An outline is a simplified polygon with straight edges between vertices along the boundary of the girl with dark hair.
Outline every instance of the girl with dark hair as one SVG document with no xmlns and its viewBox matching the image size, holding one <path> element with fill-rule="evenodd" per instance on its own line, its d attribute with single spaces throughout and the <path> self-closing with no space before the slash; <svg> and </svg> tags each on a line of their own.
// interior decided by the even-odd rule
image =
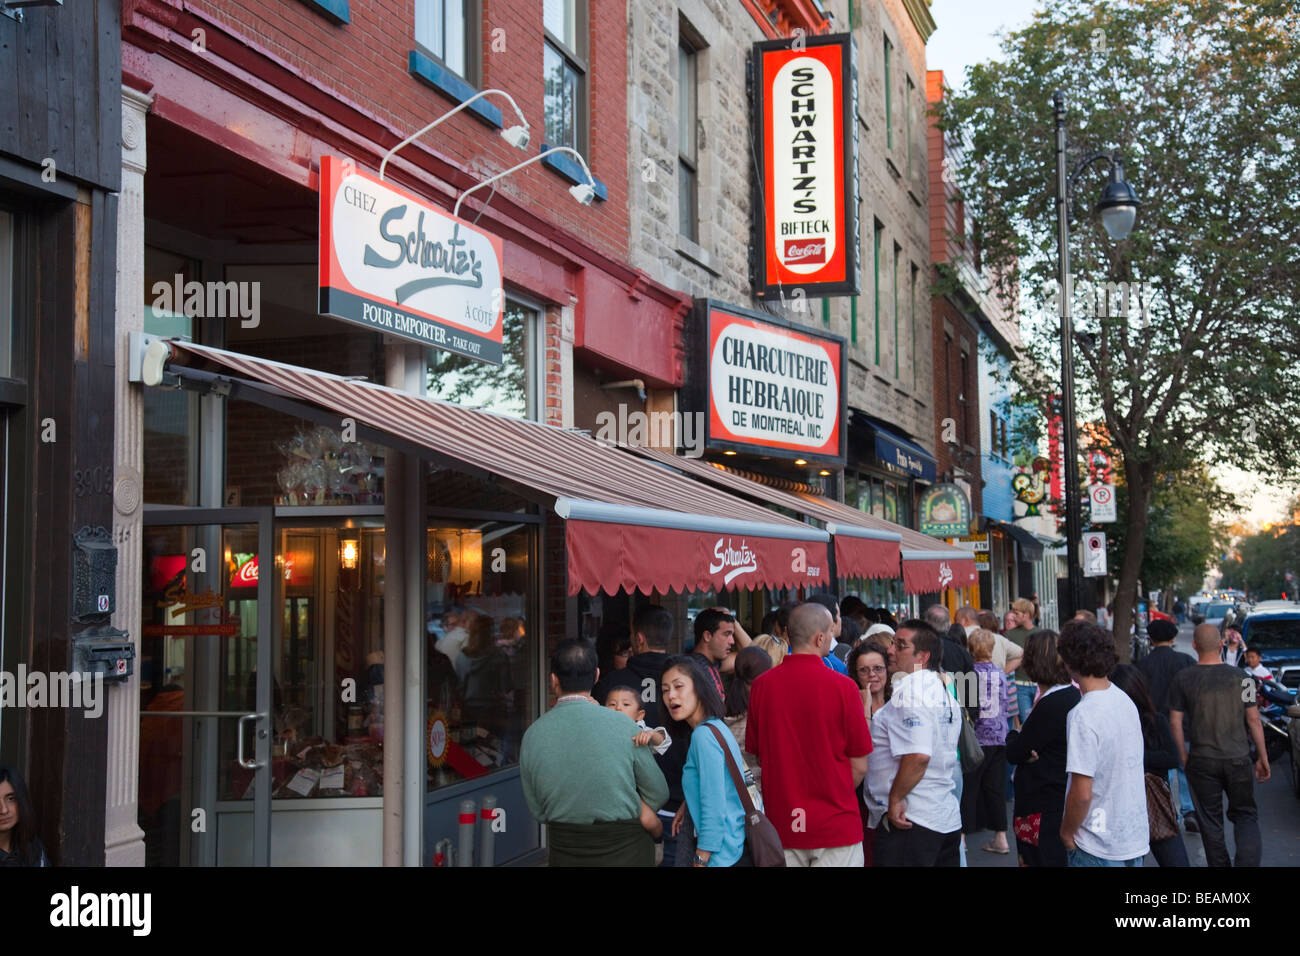
<svg viewBox="0 0 1300 956">
<path fill-rule="evenodd" d="M 1032 867 L 1066 867 L 1066 851 L 1059 834 L 1064 810 L 1067 783 L 1066 760 L 1068 712 L 1081 700 L 1080 691 L 1073 685 L 1057 650 L 1058 637 L 1055 631 L 1040 629 L 1032 632 L 1026 640 L 1022 667 L 1038 686 L 1039 696 L 1028 716 L 1021 712 L 1022 730 L 1009 732 L 1006 741 L 1006 758 L 1015 767 L 1013 821 L 1021 865 Z"/>
<path fill-rule="evenodd" d="M 687 834 L 695 833 L 693 865 L 715 867 L 746 865 L 750 862 L 745 845 L 745 811 L 724 755 L 729 752 L 737 768 L 744 767 L 740 748 L 723 719 L 726 713 L 724 703 L 702 665 L 689 655 L 676 655 L 666 659 L 661 679 L 661 704 L 667 731 L 673 739 L 690 739 L 690 744 L 681 779 L 686 814 L 673 822 L 674 836 L 684 828 Z M 679 846 L 686 846 L 690 841 L 680 841 Z"/>
<path fill-rule="evenodd" d="M 1137 707 L 1144 740 L 1144 770 L 1146 774 L 1157 777 L 1162 784 L 1166 782 L 1169 771 L 1179 766 L 1177 749 L 1168 718 L 1156 711 L 1150 697 L 1147 681 L 1141 670 L 1132 664 L 1118 664 L 1110 675 L 1111 682 L 1125 692 Z M 1189 857 L 1180 833 L 1176 829 L 1174 835 L 1166 839 L 1150 839 L 1150 850 L 1160 867 L 1190 867 Z M 1172 802 L 1169 809 L 1173 813 Z"/>
<path fill-rule="evenodd" d="M 772 659 L 764 648 L 752 645 L 741 650 L 736 656 L 733 678 L 725 697 L 726 716 L 725 721 L 738 743 L 744 743 L 746 732 L 750 689 L 754 680 L 773 666 Z M 748 752 L 744 752 L 745 765 L 753 777 L 756 785 L 761 787 L 760 767 L 757 758 Z"/>
<path fill-rule="evenodd" d="M 21 775 L 13 768 L 0 765 L 0 866 L 46 867 L 50 865 L 40 840 L 36 833 L 36 820 L 26 785 Z"/>
</svg>

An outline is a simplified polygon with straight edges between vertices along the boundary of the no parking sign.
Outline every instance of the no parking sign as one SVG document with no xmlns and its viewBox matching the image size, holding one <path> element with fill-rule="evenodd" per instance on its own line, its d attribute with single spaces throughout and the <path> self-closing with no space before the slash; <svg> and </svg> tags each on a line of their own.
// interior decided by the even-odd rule
<svg viewBox="0 0 1300 956">
<path fill-rule="evenodd" d="M 1091 507 L 1091 522 L 1096 523 L 1113 522 L 1117 521 L 1117 513 L 1115 493 L 1115 486 L 1111 484 L 1094 484 L 1089 487 Z"/>
</svg>

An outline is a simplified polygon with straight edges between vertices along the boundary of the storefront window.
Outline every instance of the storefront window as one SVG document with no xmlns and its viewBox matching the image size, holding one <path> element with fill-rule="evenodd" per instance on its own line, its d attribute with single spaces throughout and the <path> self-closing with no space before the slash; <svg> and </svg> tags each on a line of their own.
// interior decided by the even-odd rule
<svg viewBox="0 0 1300 956">
<path fill-rule="evenodd" d="M 427 790 L 431 791 L 517 764 L 522 734 L 537 710 L 535 697 L 537 628 L 533 562 L 536 530 L 533 524 L 490 521 L 468 525 L 437 523 L 426 534 L 426 719 Z"/>
<path fill-rule="evenodd" d="M 438 350 L 430 351 L 427 396 L 514 417 L 536 420 L 540 414 L 536 392 L 537 384 L 536 365 L 538 312 L 511 300 L 505 302 L 503 325 L 503 363 L 499 366 L 487 364 L 472 358 Z"/>
<path fill-rule="evenodd" d="M 197 504 L 198 396 L 189 390 L 150 388 L 143 391 L 144 428 L 143 457 L 146 463 L 144 501 L 154 504 L 189 506 Z M 197 337 L 196 318 L 185 316 L 176 300 L 175 288 L 197 278 L 197 262 L 157 248 L 145 246 L 144 331 L 152 335 Z"/>
</svg>

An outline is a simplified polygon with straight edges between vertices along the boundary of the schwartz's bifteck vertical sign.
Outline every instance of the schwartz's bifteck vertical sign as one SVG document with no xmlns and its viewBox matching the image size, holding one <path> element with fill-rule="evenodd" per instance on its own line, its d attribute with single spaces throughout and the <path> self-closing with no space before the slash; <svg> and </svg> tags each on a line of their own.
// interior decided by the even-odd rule
<svg viewBox="0 0 1300 956">
<path fill-rule="evenodd" d="M 320 196 L 319 311 L 379 331 L 495 364 L 502 363 L 503 251 L 501 239 L 337 158 L 328 156 L 321 159 Z"/>
<path fill-rule="evenodd" d="M 799 50 L 792 39 L 759 42 L 753 46 L 752 73 L 753 121 L 761 179 L 754 204 L 753 285 L 757 298 L 791 298 L 800 288 L 808 298 L 860 292 L 855 48 L 850 34 L 799 37 Z"/>
</svg>

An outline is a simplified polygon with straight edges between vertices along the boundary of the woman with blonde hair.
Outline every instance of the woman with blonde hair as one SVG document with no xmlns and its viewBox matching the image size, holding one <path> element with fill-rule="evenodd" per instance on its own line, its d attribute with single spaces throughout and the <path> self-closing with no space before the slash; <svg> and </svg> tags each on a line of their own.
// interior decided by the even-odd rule
<svg viewBox="0 0 1300 956">
<path fill-rule="evenodd" d="M 993 840 L 982 847 L 984 851 L 999 854 L 1009 854 L 1005 800 L 1006 754 L 1006 741 L 1013 694 L 1007 675 L 992 660 L 995 641 L 993 631 L 978 627 L 968 635 L 968 649 L 974 659 L 979 710 L 979 716 L 975 723 L 976 737 L 985 755 L 982 763 L 967 775 L 964 783 L 962 805 L 963 830 L 968 834 L 986 828 L 994 832 Z"/>
<path fill-rule="evenodd" d="M 767 652 L 773 666 L 777 666 L 783 661 L 788 651 L 788 645 L 771 634 L 759 634 L 753 641 L 753 645 L 761 648 Z"/>
</svg>

